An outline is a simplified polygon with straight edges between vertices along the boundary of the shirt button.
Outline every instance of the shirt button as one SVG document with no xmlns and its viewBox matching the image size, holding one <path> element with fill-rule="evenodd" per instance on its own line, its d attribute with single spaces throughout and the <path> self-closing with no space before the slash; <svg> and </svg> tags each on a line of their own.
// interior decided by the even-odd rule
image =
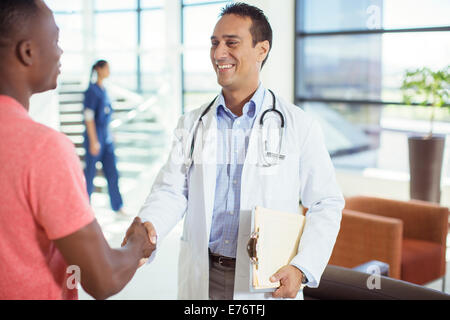
<svg viewBox="0 0 450 320">
<path fill-rule="evenodd" d="M 233 183 L 234 184 L 236 185 L 237 184 L 237 180 L 234 180 Z"/>
<path fill-rule="evenodd" d="M 234 212 L 229 212 L 230 215 L 234 215 Z"/>
<path fill-rule="evenodd" d="M 229 244 L 229 240 L 225 240 L 225 244 Z"/>
</svg>

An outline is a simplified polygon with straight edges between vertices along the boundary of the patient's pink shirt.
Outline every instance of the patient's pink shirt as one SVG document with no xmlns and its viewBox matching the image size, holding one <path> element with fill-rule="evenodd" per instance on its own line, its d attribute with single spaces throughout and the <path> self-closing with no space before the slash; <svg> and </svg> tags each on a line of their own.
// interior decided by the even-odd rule
<svg viewBox="0 0 450 320">
<path fill-rule="evenodd" d="M 77 289 L 69 289 L 67 282 L 69 274 L 63 257 L 52 240 L 58 239 L 69 235 L 86 226 L 94 220 L 94 215 L 89 203 L 83 173 L 73 143 L 63 134 L 32 120 L 24 107 L 11 97 L 0 95 L 0 299 L 78 299 Z"/>
</svg>

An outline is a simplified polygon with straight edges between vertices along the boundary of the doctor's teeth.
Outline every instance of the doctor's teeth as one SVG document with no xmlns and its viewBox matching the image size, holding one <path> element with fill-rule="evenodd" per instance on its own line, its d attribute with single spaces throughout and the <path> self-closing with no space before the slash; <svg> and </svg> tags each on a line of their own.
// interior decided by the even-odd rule
<svg viewBox="0 0 450 320">
<path fill-rule="evenodd" d="M 231 65 L 218 65 L 218 68 L 221 69 L 228 69 L 233 67 L 233 65 L 229 64 Z"/>
</svg>

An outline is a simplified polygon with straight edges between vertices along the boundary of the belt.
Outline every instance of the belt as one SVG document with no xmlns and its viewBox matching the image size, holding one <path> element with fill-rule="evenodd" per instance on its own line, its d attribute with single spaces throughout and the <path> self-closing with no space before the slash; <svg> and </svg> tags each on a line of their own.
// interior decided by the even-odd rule
<svg viewBox="0 0 450 320">
<path fill-rule="evenodd" d="M 235 268 L 236 263 L 236 259 L 234 258 L 218 255 L 210 254 L 209 256 L 212 262 L 215 262 L 222 266 L 231 268 Z"/>
</svg>

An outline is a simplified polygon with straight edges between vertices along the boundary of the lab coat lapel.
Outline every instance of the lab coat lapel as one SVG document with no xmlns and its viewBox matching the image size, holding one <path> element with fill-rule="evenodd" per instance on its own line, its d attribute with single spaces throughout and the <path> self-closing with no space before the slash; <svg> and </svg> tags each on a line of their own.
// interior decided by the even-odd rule
<svg viewBox="0 0 450 320">
<path fill-rule="evenodd" d="M 199 145 L 202 145 L 201 157 L 203 180 L 203 194 L 205 211 L 207 240 L 209 240 L 215 195 L 217 160 L 217 120 L 216 113 L 218 100 L 217 98 L 211 109 L 203 118 L 200 138 L 201 136 L 203 140 Z"/>
<path fill-rule="evenodd" d="M 261 132 L 259 123 L 262 115 L 264 111 L 272 107 L 272 95 L 266 88 L 263 103 L 255 120 L 250 136 L 249 143 L 245 160 L 242 173 L 241 186 L 241 208 L 247 210 L 251 210 L 248 205 L 251 203 L 249 197 L 250 196 L 255 193 L 250 192 L 252 188 L 247 184 L 252 181 L 252 176 L 258 174 L 258 163 L 261 163 L 260 154 L 261 154 L 260 137 Z"/>
</svg>

